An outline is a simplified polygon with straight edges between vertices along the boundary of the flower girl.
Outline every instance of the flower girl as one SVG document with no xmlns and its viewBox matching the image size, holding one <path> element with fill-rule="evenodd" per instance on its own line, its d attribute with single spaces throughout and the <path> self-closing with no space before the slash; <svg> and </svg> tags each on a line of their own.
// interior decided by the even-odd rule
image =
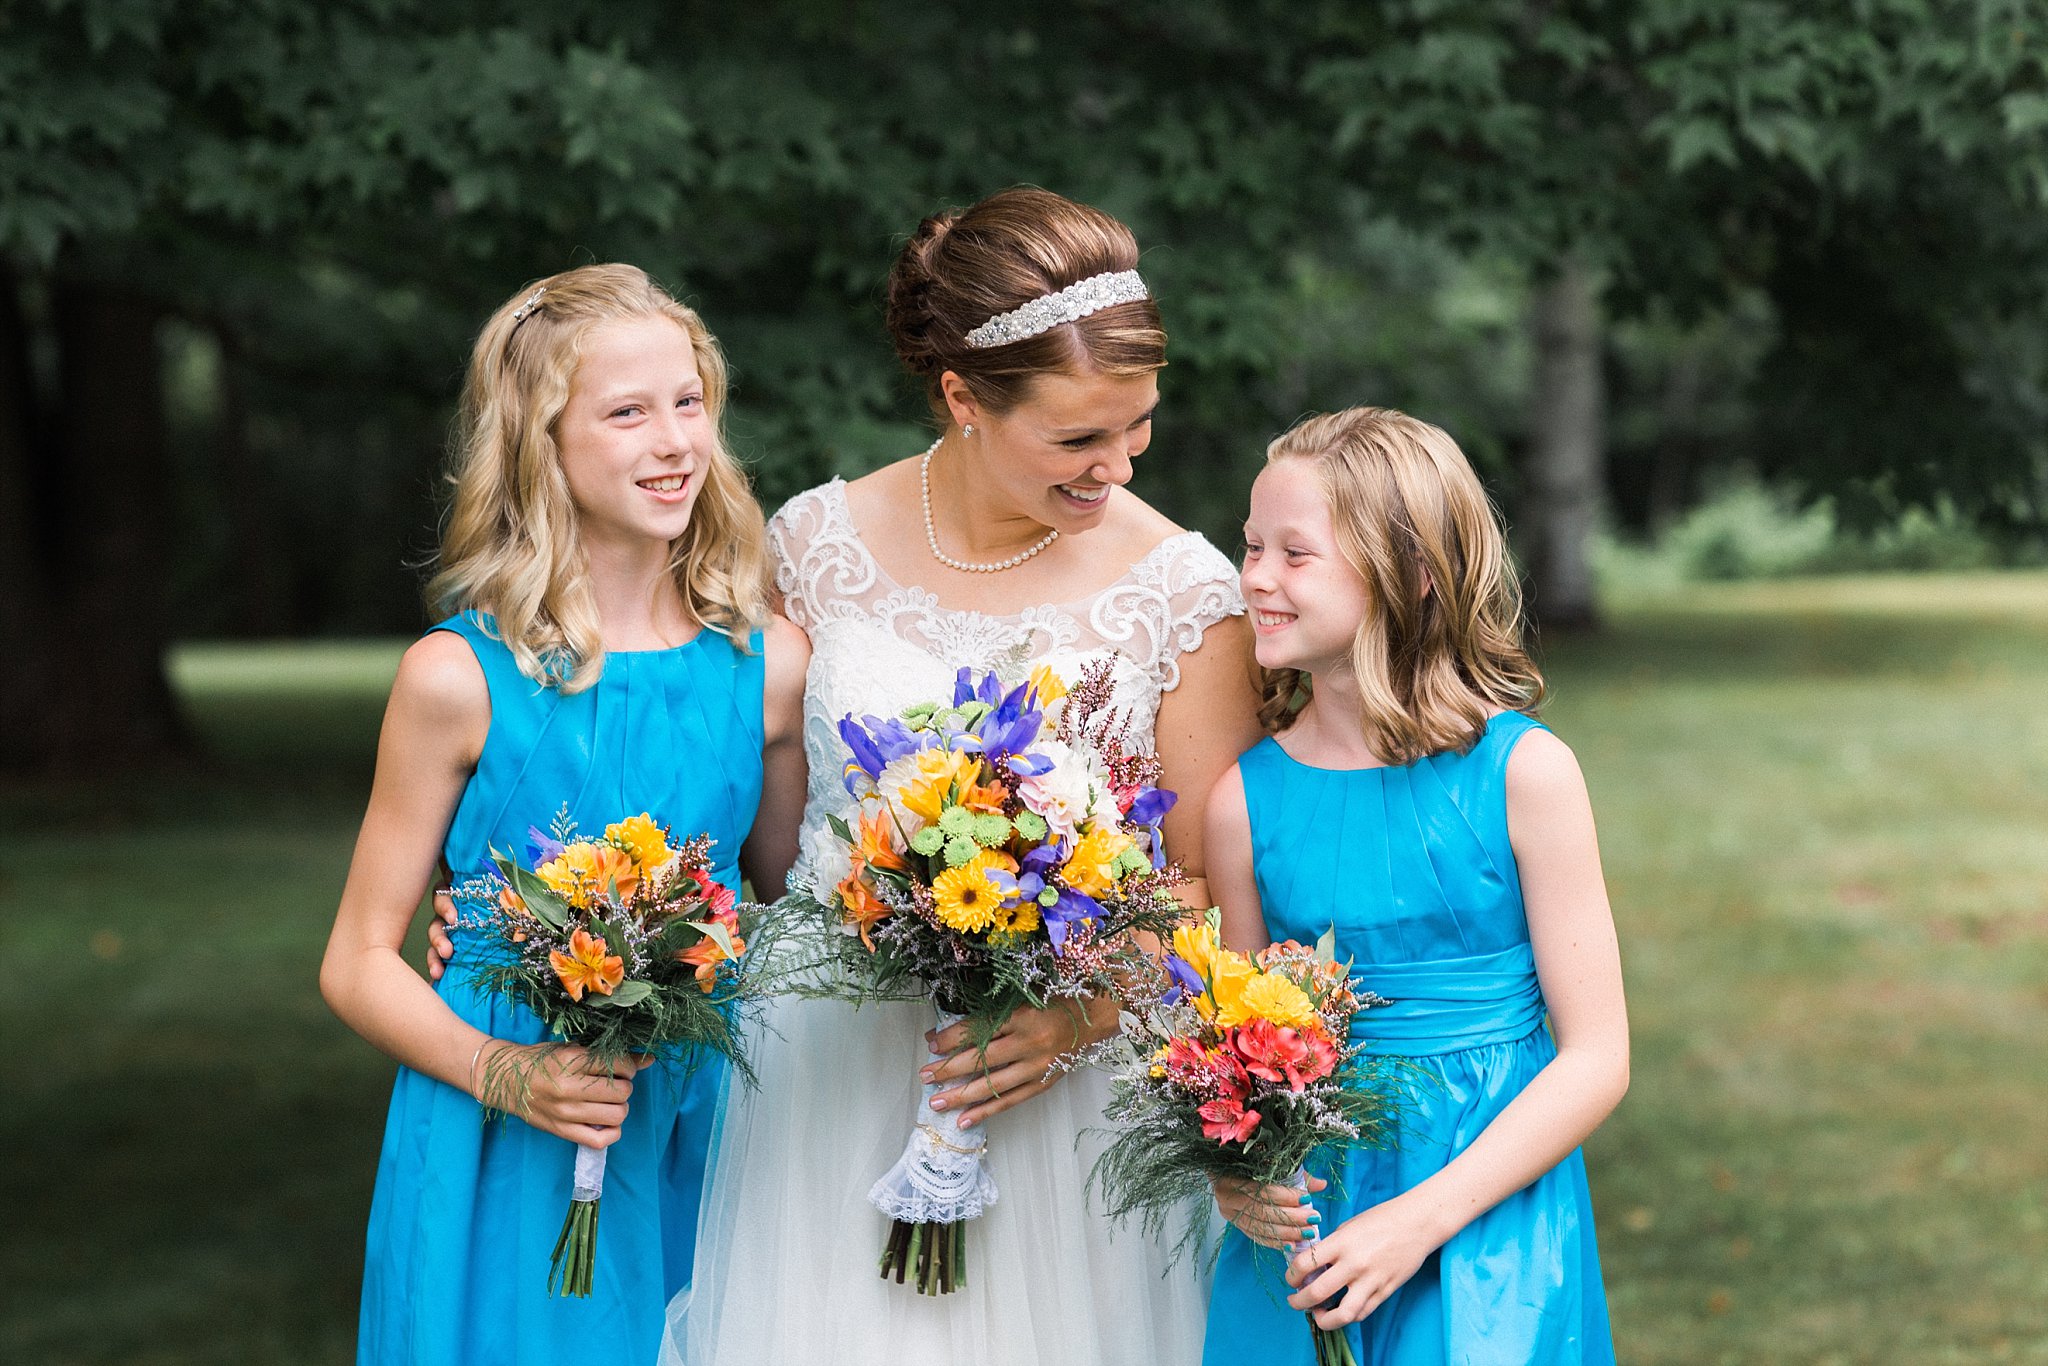
<svg viewBox="0 0 2048 1366">
<path fill-rule="evenodd" d="M 575 1047 L 547 1048 L 537 1016 L 484 988 L 463 963 L 488 955 L 476 934 L 458 929 L 456 966 L 432 987 L 401 960 L 401 945 L 439 862 L 459 880 L 486 871 L 493 850 L 521 855 L 563 816 L 589 836 L 644 812 L 682 838 L 709 833 L 716 881 L 737 892 L 742 842 L 757 889 L 776 891 L 792 858 L 803 787 L 799 711 L 808 648 L 801 632 L 769 613 L 762 515 L 720 435 L 725 363 L 704 323 L 630 266 L 599 264 L 551 277 L 499 307 L 476 341 L 465 390 L 452 512 L 430 598 L 450 615 L 405 653 L 386 713 L 372 794 L 320 976 L 324 995 L 341 1019 L 400 1063 L 370 1211 L 358 1352 L 361 1363 L 648 1363 L 656 1357 L 667 1300 L 688 1280 L 718 1069 L 613 1075 Z M 575 1144 L 607 1149 L 595 1285 L 587 1298 L 551 1297 L 545 1274 L 568 1200 Z"/>
<path fill-rule="evenodd" d="M 1585 786 L 1572 752 L 1530 716 L 1544 687 L 1519 638 L 1519 597 L 1498 519 L 1458 447 L 1442 430 L 1390 410 L 1362 408 L 1308 419 L 1273 443 L 1252 495 L 1241 584 L 1254 621 L 1256 658 L 1269 674 L 1265 719 L 1271 732 L 1219 781 L 1205 821 L 1210 883 L 1230 946 L 1252 952 L 1277 939 L 1313 942 L 1331 926 L 1357 986 L 1393 1001 L 1353 1017 L 1353 1038 L 1414 1064 L 1396 1149 L 1352 1151 L 1309 1177 L 1311 1191 L 1328 1190 L 1320 1240 L 1309 1197 L 1288 1187 L 1217 1190 L 1231 1223 L 1213 1287 L 1205 1352 L 1207 1363 L 1309 1361 L 1313 1349 L 1297 1315 L 1347 1330 L 1357 1361 L 1386 1365 L 1612 1363 L 1613 1353 L 1580 1144 L 1616 1106 L 1628 1083 L 1628 1037 L 1618 954 Z"/>
</svg>

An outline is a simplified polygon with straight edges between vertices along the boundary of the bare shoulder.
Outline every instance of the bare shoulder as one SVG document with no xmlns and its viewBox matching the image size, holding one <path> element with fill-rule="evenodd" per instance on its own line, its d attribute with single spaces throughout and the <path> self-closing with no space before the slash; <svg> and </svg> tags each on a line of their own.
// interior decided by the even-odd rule
<svg viewBox="0 0 2048 1366">
<path fill-rule="evenodd" d="M 1547 729 L 1533 728 L 1518 741 L 1509 757 L 1506 771 L 1508 790 L 1511 798 L 1520 790 L 1536 795 L 1584 788 L 1583 776 L 1575 754 L 1567 744 Z"/>
<path fill-rule="evenodd" d="M 401 659 L 386 716 L 386 736 L 402 735 L 407 747 L 446 747 L 451 758 L 472 764 L 482 750 L 491 715 L 489 690 L 483 668 L 467 641 L 452 632 L 434 630 L 409 647 Z"/>
<path fill-rule="evenodd" d="M 431 631 L 409 647 L 401 659 L 393 689 L 392 700 L 444 720 L 473 713 L 487 717 L 489 708 L 488 687 L 483 669 L 469 643 L 451 630 Z"/>
<path fill-rule="evenodd" d="M 1248 820 L 1248 808 L 1240 765 L 1233 761 L 1219 776 L 1209 792 L 1205 818 L 1213 824 L 1219 820 L 1229 823 L 1243 823 Z"/>
<path fill-rule="evenodd" d="M 1137 495 L 1125 488 L 1115 507 L 1116 524 L 1120 539 L 1127 546 L 1134 561 L 1169 539 L 1186 533 L 1184 528 Z"/>
</svg>

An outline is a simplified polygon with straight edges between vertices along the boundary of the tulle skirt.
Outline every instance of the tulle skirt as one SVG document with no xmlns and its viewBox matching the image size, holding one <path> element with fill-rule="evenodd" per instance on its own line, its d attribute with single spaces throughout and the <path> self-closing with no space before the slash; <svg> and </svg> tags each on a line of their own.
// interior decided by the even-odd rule
<svg viewBox="0 0 2048 1366">
<path fill-rule="evenodd" d="M 1189 1366 L 1201 1357 L 1206 1284 L 1192 1258 L 1170 1267 L 1166 1250 L 1134 1225 L 1113 1230 L 1088 1202 L 1085 1179 L 1100 1148 L 1108 1079 L 1087 1069 L 1066 1076 L 1046 1092 L 988 1122 L 988 1165 L 1000 1188 L 996 1206 L 967 1226 L 967 1283 L 948 1296 L 926 1297 L 877 1273 L 889 1221 L 868 1203 L 867 1192 L 903 1150 L 920 1094 L 917 1069 L 931 1060 L 923 1035 L 936 1018 L 928 1005 L 783 999 L 773 1003 L 754 1039 L 760 1089 L 728 1085 L 700 1224 L 693 1286 L 673 1300 L 664 1366 L 732 1366 L 761 1361 L 816 1361 L 851 1366 L 929 1362 L 936 1365 Z"/>
</svg>

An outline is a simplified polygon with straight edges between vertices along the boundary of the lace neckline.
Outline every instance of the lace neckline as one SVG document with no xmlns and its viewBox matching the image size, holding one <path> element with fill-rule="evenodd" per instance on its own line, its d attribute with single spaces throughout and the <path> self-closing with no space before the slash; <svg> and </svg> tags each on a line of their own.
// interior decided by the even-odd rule
<svg viewBox="0 0 2048 1366">
<path fill-rule="evenodd" d="M 818 489 L 828 525 L 856 550 L 884 590 L 909 591 L 927 596 L 934 611 L 1004 622 L 1021 622 L 1044 612 L 1048 608 L 1085 617 L 1087 606 L 1127 582 L 1137 579 L 1145 568 L 1156 560 L 1168 560 L 1176 547 L 1189 541 L 1204 541 L 1199 532 L 1179 531 L 1157 543 L 1117 578 L 1079 596 L 1054 603 L 1036 604 L 1016 612 L 1000 613 L 951 606 L 939 601 L 936 592 L 923 584 L 904 584 L 888 572 L 872 553 L 853 520 L 846 494 L 846 480 L 836 475 Z"/>
</svg>

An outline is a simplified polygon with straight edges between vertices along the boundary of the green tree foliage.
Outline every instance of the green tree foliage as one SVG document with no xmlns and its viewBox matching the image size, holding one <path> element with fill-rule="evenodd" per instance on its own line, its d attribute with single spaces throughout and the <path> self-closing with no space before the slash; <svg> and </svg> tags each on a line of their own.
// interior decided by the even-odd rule
<svg viewBox="0 0 2048 1366">
<path fill-rule="evenodd" d="M 1571 255 L 1596 269 L 1610 313 L 1683 322 L 1766 300 L 1771 350 L 1754 368 L 1749 449 L 1812 486 L 1861 488 L 1872 512 L 1937 496 L 2014 521 L 2040 516 L 2046 25 L 2039 1 L 1872 0 L 1824 9 L 1762 0 L 1673 0 L 1541 5 L 1495 0 L 1272 0 L 940 6 L 795 0 L 752 6 L 577 0 L 540 7 L 472 0 L 17 0 L 0 11 L 0 620 L 46 670 L 20 669 L 0 701 L 70 717 L 0 743 L 13 760 L 172 740 L 156 659 L 168 630 L 393 629 L 413 622 L 447 413 L 476 323 L 523 281 L 590 259 L 635 260 L 703 308 L 737 364 L 736 436 L 770 503 L 832 472 L 859 472 L 921 446 L 922 403 L 895 371 L 880 325 L 881 279 L 921 215 L 1010 183 L 1042 183 L 1119 213 L 1138 230 L 1174 341 L 1159 439 L 1140 481 L 1177 516 L 1226 536 L 1264 439 L 1308 407 L 1392 401 L 1441 417 L 1509 488 L 1524 443 L 1528 348 L 1513 303 Z M 139 718 L 110 741 L 107 714 Z"/>
</svg>

